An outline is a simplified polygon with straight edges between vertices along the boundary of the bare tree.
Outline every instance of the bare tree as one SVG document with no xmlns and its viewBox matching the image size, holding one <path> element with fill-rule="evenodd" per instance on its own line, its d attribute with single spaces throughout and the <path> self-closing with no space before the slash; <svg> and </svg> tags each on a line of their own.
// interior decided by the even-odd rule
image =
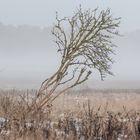
<svg viewBox="0 0 140 140">
<path fill-rule="evenodd" d="M 56 24 L 53 28 L 52 33 L 55 37 L 55 42 L 58 48 L 58 52 L 60 52 L 62 56 L 60 67 L 58 69 L 52 76 L 44 81 L 41 86 L 38 92 L 36 99 L 39 99 L 37 103 L 39 109 L 40 108 L 51 102 L 55 99 L 61 94 L 69 89 L 74 87 L 88 80 L 88 79 L 92 73 L 93 69 L 97 69 L 100 73 L 102 81 L 107 74 L 113 74 L 110 70 L 110 66 L 113 62 L 111 56 L 114 52 L 114 44 L 112 43 L 112 39 L 114 35 L 118 35 L 118 31 L 116 30 L 119 26 L 120 22 L 120 18 L 114 18 L 111 14 L 109 9 L 99 12 L 98 9 L 93 10 L 82 10 L 81 7 L 74 13 L 73 17 L 67 17 L 60 19 L 56 13 Z M 59 89 L 56 94 L 56 89 Z"/>
</svg>

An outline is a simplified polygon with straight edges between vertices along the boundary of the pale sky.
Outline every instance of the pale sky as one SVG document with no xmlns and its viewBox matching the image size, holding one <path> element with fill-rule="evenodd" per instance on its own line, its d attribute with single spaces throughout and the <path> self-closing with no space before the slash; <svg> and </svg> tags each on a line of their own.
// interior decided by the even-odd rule
<svg viewBox="0 0 140 140">
<path fill-rule="evenodd" d="M 120 29 L 120 33 L 126 36 L 119 38 L 115 38 L 115 42 L 118 47 L 116 50 L 116 55 L 113 59 L 117 62 L 112 65 L 112 70 L 115 75 L 115 77 L 108 76 L 105 80 L 105 82 L 100 82 L 100 78 L 93 74 L 91 80 L 95 78 L 99 80 L 93 83 L 94 87 L 119 88 L 139 88 L 140 78 L 140 66 L 139 62 L 140 58 L 140 46 L 139 48 L 140 40 L 140 0 L 74 0 L 0 0 L 0 22 L 3 24 L 0 24 L 0 88 L 9 87 L 16 87 L 18 88 L 23 87 L 27 88 L 38 87 L 42 81 L 53 73 L 57 69 L 57 65 L 59 62 L 56 54 L 56 50 L 52 42 L 53 42 L 49 32 L 51 27 L 55 21 L 55 14 L 57 10 L 61 17 L 67 16 L 71 16 L 74 11 L 78 8 L 80 4 L 85 9 L 94 9 L 98 7 L 100 9 L 104 9 L 111 8 L 111 11 L 114 17 L 122 17 Z M 44 27 L 44 26 L 49 28 L 43 28 L 43 32 L 39 27 L 32 28 L 32 26 L 18 26 L 21 25 L 26 25 L 24 24 Z M 13 26 L 7 26 L 9 25 L 15 25 Z"/>
<path fill-rule="evenodd" d="M 70 16 L 75 9 L 81 4 L 83 8 L 89 8 L 93 9 L 97 7 L 101 9 L 111 8 L 113 15 L 116 16 L 122 17 L 121 31 L 125 32 L 135 30 L 140 28 L 140 0 L 89 0 L 0 0 L 0 22 L 4 23 L 5 24 L 15 24 L 13 25 L 26 24 L 42 26 L 51 26 L 55 18 L 55 12 L 57 11 L 59 12 L 61 16 Z"/>
</svg>

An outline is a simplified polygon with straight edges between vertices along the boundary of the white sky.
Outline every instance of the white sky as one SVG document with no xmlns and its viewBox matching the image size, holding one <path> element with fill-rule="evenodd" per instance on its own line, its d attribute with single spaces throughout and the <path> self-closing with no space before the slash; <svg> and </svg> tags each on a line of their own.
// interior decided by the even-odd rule
<svg viewBox="0 0 140 140">
<path fill-rule="evenodd" d="M 89 8 L 93 9 L 96 7 L 100 7 L 98 8 L 104 9 L 108 7 L 112 9 L 112 13 L 116 16 L 118 16 L 122 17 L 121 31 L 130 31 L 134 30 L 139 29 L 140 25 L 140 0 L 90 0 L 0 0 L 0 22 L 1 22 L 5 24 L 12 24 L 16 25 L 23 24 L 37 25 L 42 26 L 51 26 L 55 18 L 55 12 L 57 11 L 63 16 L 67 16 L 71 15 L 74 10 L 81 4 L 83 8 Z"/>
<path fill-rule="evenodd" d="M 83 8 L 89 8 L 93 9 L 97 7 L 101 9 L 111 8 L 112 14 L 116 17 L 122 17 L 120 31 L 121 33 L 134 31 L 132 37 L 131 34 L 126 38 L 119 39 L 117 43 L 119 47 L 115 59 L 116 62 L 113 66 L 113 71 L 116 76 L 107 78 L 113 80 L 108 84 L 110 88 L 110 86 L 112 81 L 130 80 L 133 82 L 128 83 L 126 87 L 135 88 L 139 88 L 140 66 L 138 62 L 140 58 L 139 51 L 140 53 L 139 43 L 140 45 L 140 31 L 135 33 L 136 29 L 140 29 L 140 0 L 79 0 L 0 0 L 0 22 L 7 25 L 11 24 L 16 26 L 25 24 L 39 26 L 43 27 L 46 26 L 50 26 L 54 23 L 55 19 L 55 12 L 58 11 L 61 17 L 67 16 L 71 16 L 72 14 L 79 6 L 81 4 Z M 44 43 L 43 45 L 40 38 L 39 42 L 30 40 L 27 46 L 22 42 L 17 43 L 18 38 L 14 39 L 16 40 L 13 44 L 8 42 L 7 35 L 4 41 L 3 38 L 3 34 L 1 34 L 0 39 L 1 39 L 0 46 L 0 87 L 6 87 L 7 82 L 10 86 L 8 87 L 18 87 L 18 85 L 26 85 L 23 87 L 30 87 L 31 84 L 40 85 L 41 81 L 43 81 L 46 74 L 52 72 L 56 66 L 56 59 L 50 51 L 47 47 L 52 47 L 49 43 L 45 45 L 47 39 L 44 39 Z M 119 83 L 118 88 L 120 85 L 125 86 L 119 82 L 114 82 L 113 87 L 117 87 L 116 83 Z M 41 45 L 45 48 L 43 52 L 40 48 Z M 28 50 L 27 48 L 30 47 L 34 49 Z M 99 82 L 97 82 L 97 87 L 100 86 Z M 103 82 L 102 86 L 107 86 Z M 49 55 L 52 55 L 52 59 L 51 60 Z M 48 38 L 44 35 L 43 36 L 44 38 Z M 29 79 L 28 83 L 26 79 Z M 32 44 L 35 42 L 37 44 Z M 48 58 L 46 57 L 48 54 Z M 8 76 L 8 80 L 6 79 Z M 16 81 L 15 83 L 12 81 Z M 26 53 L 26 55 L 23 54 Z"/>
</svg>

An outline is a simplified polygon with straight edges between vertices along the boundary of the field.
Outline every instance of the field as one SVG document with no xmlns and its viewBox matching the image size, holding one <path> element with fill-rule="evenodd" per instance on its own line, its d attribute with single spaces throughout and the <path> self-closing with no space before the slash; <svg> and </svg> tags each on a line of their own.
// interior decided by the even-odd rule
<svg viewBox="0 0 140 140">
<path fill-rule="evenodd" d="M 36 90 L 30 90 L 22 91 L 12 89 L 14 90 L 0 90 L 0 140 L 139 140 L 140 138 L 140 90 L 96 90 L 86 89 L 74 91 L 70 91 L 60 96 L 54 101 L 52 105 L 49 105 L 42 109 L 32 113 L 32 112 L 27 113 L 27 109 L 36 93 Z"/>
</svg>

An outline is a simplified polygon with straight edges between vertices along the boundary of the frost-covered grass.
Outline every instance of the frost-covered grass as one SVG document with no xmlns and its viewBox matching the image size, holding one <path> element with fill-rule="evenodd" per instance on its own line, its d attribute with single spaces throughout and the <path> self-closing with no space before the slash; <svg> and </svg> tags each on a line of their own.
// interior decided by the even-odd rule
<svg viewBox="0 0 140 140">
<path fill-rule="evenodd" d="M 50 106 L 37 111 L 33 113 L 31 112 L 27 114 L 26 111 L 27 107 L 30 103 L 36 92 L 35 90 L 29 91 L 22 91 L 14 90 L 2 91 L 1 89 L 0 94 L 0 140 L 139 140 L 140 138 L 140 97 L 139 90 L 130 90 L 132 91 L 124 90 L 109 90 L 99 91 L 95 90 L 93 91 L 89 90 L 77 91 L 73 91 L 61 96 L 55 100 L 52 107 Z"/>
</svg>

